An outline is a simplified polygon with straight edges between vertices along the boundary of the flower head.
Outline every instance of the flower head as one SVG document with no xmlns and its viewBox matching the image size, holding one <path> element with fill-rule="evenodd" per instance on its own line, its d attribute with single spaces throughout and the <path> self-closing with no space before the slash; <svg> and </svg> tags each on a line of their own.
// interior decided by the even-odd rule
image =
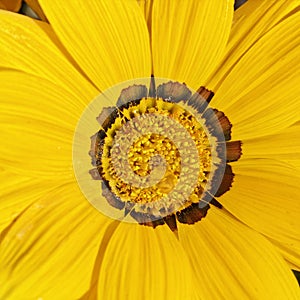
<svg viewBox="0 0 300 300">
<path fill-rule="evenodd" d="M 299 24 L 300 16 L 297 1 L 262 1 L 259 5 L 254 1 L 250 1 L 233 14 L 233 0 L 166 1 L 74 1 L 40 0 L 40 4 L 51 25 L 4 11 L 0 11 L 1 119 L 1 190 L 2 196 L 0 249 L 1 281 L 0 297 L 7 299 L 155 299 L 299 299 L 299 290 L 290 268 L 300 268 L 299 141 L 299 49 L 300 45 Z"/>
</svg>

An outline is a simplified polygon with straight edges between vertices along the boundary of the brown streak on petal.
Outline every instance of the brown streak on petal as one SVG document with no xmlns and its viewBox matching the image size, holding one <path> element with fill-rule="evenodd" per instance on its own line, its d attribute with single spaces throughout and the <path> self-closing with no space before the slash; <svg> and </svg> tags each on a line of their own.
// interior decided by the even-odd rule
<svg viewBox="0 0 300 300">
<path fill-rule="evenodd" d="M 241 156 L 242 154 L 242 150 L 241 145 L 242 145 L 241 141 L 231 141 L 226 143 L 226 150 L 227 158 L 227 162 L 237 161 Z"/>
<path fill-rule="evenodd" d="M 167 83 L 165 83 L 158 86 L 157 91 L 157 97 L 165 99 L 167 101 L 173 102 L 186 101 L 191 97 L 191 92 L 187 87 L 185 84 L 182 84 L 178 82 L 174 82 L 170 81 Z"/>
<path fill-rule="evenodd" d="M 234 176 L 234 174 L 232 171 L 232 167 L 229 165 L 227 163 L 225 169 L 224 174 L 222 180 L 222 181 L 219 188 L 215 194 L 216 197 L 220 197 L 222 195 L 226 192 L 229 191 L 232 185 L 233 180 Z"/>
</svg>

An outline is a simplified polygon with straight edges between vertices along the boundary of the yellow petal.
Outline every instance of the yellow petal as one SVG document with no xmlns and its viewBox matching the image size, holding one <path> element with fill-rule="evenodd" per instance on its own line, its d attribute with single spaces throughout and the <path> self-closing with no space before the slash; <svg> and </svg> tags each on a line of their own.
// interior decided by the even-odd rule
<svg viewBox="0 0 300 300">
<path fill-rule="evenodd" d="M 46 21 L 47 21 L 47 19 L 45 15 L 38 2 L 38 0 L 25 0 L 25 1 L 32 9 L 38 16 L 41 20 Z"/>
<path fill-rule="evenodd" d="M 103 0 L 97 1 L 73 1 L 69 0 L 65 1 L 63 6 L 59 0 L 47 1 L 39 1 L 39 2 L 49 21 L 62 42 L 82 69 L 99 89 L 104 90 L 119 82 L 140 77 L 148 77 L 151 73 L 151 63 L 148 30 L 141 11 L 136 0 L 120 1 Z"/>
<path fill-rule="evenodd" d="M 50 181 L 43 181 L 39 179 L 35 179 L 18 175 L 2 170 L 0 172 L 1 191 L 0 192 L 1 203 L 0 218 L 0 232 L 17 220 L 18 216 L 26 210 L 35 201 L 37 201 L 40 196 L 49 191 L 55 187 L 54 183 Z M 58 184 L 56 181 L 56 185 Z"/>
<path fill-rule="evenodd" d="M 290 165 L 300 165 L 300 125 L 298 124 L 287 128 L 274 135 L 270 135 L 259 138 L 249 139 L 243 140 L 243 144 L 242 148 L 243 154 L 242 159 L 255 158 L 267 158 L 279 160 L 284 160 Z M 298 173 L 300 176 L 300 168 Z"/>
<path fill-rule="evenodd" d="M 193 280 L 191 266 L 181 246 L 173 233 L 165 226 L 161 226 L 155 229 L 139 225 L 122 223 L 113 235 L 104 255 L 103 262 L 100 272 L 98 291 L 98 299 L 147 299 L 193 299 Z"/>
<path fill-rule="evenodd" d="M 288 266 L 269 241 L 255 231 L 250 229 L 235 219 L 226 215 L 222 210 L 211 208 L 206 218 L 192 226 L 179 225 L 179 238 L 189 257 L 194 268 L 194 272 L 197 282 L 198 299 L 276 299 L 280 300 L 285 299 L 299 299 L 299 290 L 297 282 Z"/>
<path fill-rule="evenodd" d="M 269 30 L 276 24 L 294 11 L 300 4 L 295 1 L 275 0 L 263 1 L 254 0 L 250 1 L 246 1 L 238 10 L 234 12 L 233 24 L 227 46 L 224 55 L 218 64 L 218 66 L 211 75 L 208 81 L 210 86 L 215 91 L 217 86 L 218 86 L 246 52 Z"/>
<path fill-rule="evenodd" d="M 49 24 L 20 15 L 4 11 L 0 11 L 0 58 L 0 68 L 5 68 L 14 69 L 41 77 L 61 86 L 75 95 L 80 95 L 81 98 L 89 101 L 95 97 L 98 92 L 76 69 L 67 58 L 68 54 L 62 47 Z"/>
<path fill-rule="evenodd" d="M 0 148 L 0 156 L 1 164 L 7 169 L 28 176 L 38 176 L 55 177 L 59 176 L 68 177 L 73 176 L 72 167 L 72 144 L 73 136 L 76 124 L 85 105 L 84 101 L 79 97 L 44 79 L 24 73 L 12 71 L 2 71 L 0 74 L 0 106 L 2 116 L 0 122 L 0 137 L 2 145 Z"/>
<path fill-rule="evenodd" d="M 164 77 L 185 82 L 191 87 L 195 89 L 199 88 L 212 70 L 223 53 L 229 36 L 233 12 L 233 1 L 229 0 L 202 0 L 180 1 L 168 0 L 162 1 L 158 0 L 154 1 L 152 15 L 152 47 L 154 75 L 160 77 Z"/>
<path fill-rule="evenodd" d="M 0 9 L 9 10 L 9 11 L 18 12 L 20 10 L 22 2 L 21 0 L 0 0 Z"/>
<path fill-rule="evenodd" d="M 213 99 L 211 105 L 223 111 L 230 119 L 234 126 L 233 131 L 233 138 L 238 139 L 252 138 L 276 133 L 278 131 L 291 125 L 299 120 L 300 101 L 299 100 L 300 88 L 299 84 L 300 68 L 300 58 L 299 54 L 300 46 L 299 24 L 300 20 L 300 12 L 292 15 L 274 27 L 262 37 L 248 50 L 222 82 Z"/>
<path fill-rule="evenodd" d="M 154 0 L 137 0 L 138 3 L 141 9 L 147 24 L 148 30 L 150 32 L 151 32 L 152 22 L 152 11 Z"/>
<path fill-rule="evenodd" d="M 259 159 L 245 160 L 240 161 L 234 165 L 235 176 L 232 188 L 219 199 L 223 206 L 243 222 L 280 244 L 280 248 L 284 250 L 282 253 L 286 259 L 300 268 L 300 213 L 299 190 L 299 184 L 300 180 L 299 171 L 285 164 L 275 160 Z"/>
<path fill-rule="evenodd" d="M 1 259 L 0 266 L 0 278 L 1 282 L 0 299 L 78 299 L 89 287 L 95 262 L 100 244 L 108 242 L 104 240 L 106 229 L 110 222 L 108 218 L 104 217 L 89 204 L 83 196 L 75 183 L 63 184 L 51 192 L 45 193 L 39 200 L 29 207 L 10 229 L 2 241 L 0 248 Z"/>
</svg>

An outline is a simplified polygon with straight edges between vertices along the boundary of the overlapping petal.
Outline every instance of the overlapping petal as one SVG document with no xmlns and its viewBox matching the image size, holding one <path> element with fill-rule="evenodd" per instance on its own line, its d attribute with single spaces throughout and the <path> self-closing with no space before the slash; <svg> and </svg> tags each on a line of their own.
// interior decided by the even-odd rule
<svg viewBox="0 0 300 300">
<path fill-rule="evenodd" d="M 228 43 L 223 58 L 218 62 L 218 66 L 210 76 L 209 83 L 212 88 L 216 89 L 218 86 L 224 79 L 231 70 L 254 44 L 267 32 L 278 23 L 297 11 L 299 9 L 300 5 L 298 1 L 274 0 L 267 1 L 251 0 L 253 1 L 246 1 L 234 14 L 233 22 Z"/>
<path fill-rule="evenodd" d="M 80 96 L 82 100 L 89 101 L 95 97 L 99 93 L 92 84 L 85 79 L 70 61 L 70 57 L 55 35 L 50 25 L 44 22 L 39 21 L 17 14 L 4 11 L 0 11 L 0 68 L 3 69 L 14 69 L 46 79 L 59 86 L 64 88 L 76 96 Z"/>
<path fill-rule="evenodd" d="M 5 168 L 25 176 L 46 177 L 50 177 L 54 178 L 59 176 L 60 180 L 72 177 L 72 140 L 77 121 L 85 106 L 85 102 L 82 98 L 71 93 L 58 85 L 51 82 L 45 79 L 32 75 L 14 71 L 1 71 L 0 75 L 1 87 L 0 85 L 1 129 L 0 133 L 2 144 L 0 151 L 0 159 Z"/>
<path fill-rule="evenodd" d="M 1 201 L 0 224 L 0 232 L 7 230 L 20 216 L 31 205 L 36 201 L 43 195 L 58 186 L 56 181 L 56 185 L 53 181 L 46 181 L 39 179 L 35 179 L 28 177 L 26 177 L 11 173 L 5 170 L 1 170 L 0 173 L 1 188 L 0 195 Z"/>
<path fill-rule="evenodd" d="M 262 236 L 220 210 L 212 208 L 209 212 L 208 217 L 191 227 L 180 225 L 179 229 L 180 241 L 186 250 L 194 269 L 194 273 L 196 278 L 198 295 L 199 299 L 299 299 L 299 289 L 295 278 L 282 258 L 270 243 Z"/>
<path fill-rule="evenodd" d="M 52 191 L 47 191 L 22 214 L 6 233 L 0 245 L 0 253 L 1 257 L 0 266 L 0 281 L 6 285 L 1 285 L 0 294 L 0 299 L 77 299 L 89 288 L 93 269 L 99 247 L 104 242 L 105 232 L 110 223 L 109 219 L 99 214 L 84 198 L 75 182 L 63 184 Z M 22 189 L 25 198 L 35 195 L 39 188 L 37 185 L 36 189 L 26 191 Z"/>
<path fill-rule="evenodd" d="M 135 78 L 151 76 L 151 63 L 149 41 L 149 36 L 144 18 L 136 0 L 118 1 L 103 0 L 97 1 L 65 1 L 63 6 L 59 0 L 47 1 L 39 1 L 42 8 L 56 33 L 66 48 L 89 78 L 100 90 L 104 90 L 120 82 Z"/>
<path fill-rule="evenodd" d="M 250 48 L 221 82 L 217 89 L 211 104 L 224 112 L 229 116 L 234 126 L 233 131 L 233 138 L 240 139 L 253 138 L 273 134 L 282 129 L 288 127 L 299 120 L 300 103 L 299 98 L 300 91 L 299 82 L 300 59 L 299 55 L 300 43 L 299 27 L 300 15 L 300 11 L 283 20 L 264 35 Z"/>
<path fill-rule="evenodd" d="M 107 247 L 104 256 L 98 284 L 98 295 L 99 299 L 120 299 L 124 298 L 131 299 L 193 299 L 194 294 L 195 284 L 190 264 L 183 249 L 169 229 L 165 227 L 156 228 L 155 232 L 153 228 L 138 226 L 131 224 L 122 223 L 117 229 Z"/>
<path fill-rule="evenodd" d="M 152 27 L 151 36 L 154 74 L 159 77 L 169 78 L 183 82 L 195 89 L 199 88 L 212 70 L 222 55 L 229 36 L 231 26 L 233 11 L 233 1 L 229 0 L 178 1 L 168 0 L 164 1 L 158 0 L 153 2 L 152 17 Z"/>
<path fill-rule="evenodd" d="M 300 217 L 299 186 L 300 178 L 298 170 L 282 162 L 271 159 L 245 159 L 234 165 L 235 179 L 232 187 L 229 193 L 224 194 L 219 200 L 225 207 L 240 220 L 256 230 L 262 233 L 278 244 L 283 248 L 282 252 L 286 259 L 296 266 L 300 267 Z"/>
</svg>

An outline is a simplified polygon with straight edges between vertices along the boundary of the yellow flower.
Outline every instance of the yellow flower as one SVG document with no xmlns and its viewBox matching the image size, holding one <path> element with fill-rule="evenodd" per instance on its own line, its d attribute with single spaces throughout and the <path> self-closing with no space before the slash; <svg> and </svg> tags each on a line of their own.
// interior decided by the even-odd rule
<svg viewBox="0 0 300 300">
<path fill-rule="evenodd" d="M 5 11 L 0 11 L 0 52 L 1 146 L 0 291 L 0 299 L 270 299 L 299 299 L 299 288 L 290 268 L 300 269 L 300 217 L 299 190 L 300 168 L 299 157 L 300 61 L 299 6 L 296 1 L 250 1 L 233 14 L 233 0 L 161 1 L 75 1 L 41 0 L 40 4 L 51 25 Z M 232 140 L 242 141 L 242 157 L 231 165 L 235 175 L 231 189 L 218 198 L 223 207 L 219 208 L 212 205 L 203 219 L 193 224 L 178 223 L 178 237 L 164 224 L 155 228 L 111 219 L 93 208 L 81 193 L 74 175 L 72 163 L 72 142 L 76 126 L 84 110 L 96 96 L 117 84 L 130 80 L 136 82 L 152 74 L 157 78 L 164 78 L 183 83 L 196 91 L 201 85 L 215 93 L 209 105 L 224 112 L 232 124 Z"/>
</svg>

